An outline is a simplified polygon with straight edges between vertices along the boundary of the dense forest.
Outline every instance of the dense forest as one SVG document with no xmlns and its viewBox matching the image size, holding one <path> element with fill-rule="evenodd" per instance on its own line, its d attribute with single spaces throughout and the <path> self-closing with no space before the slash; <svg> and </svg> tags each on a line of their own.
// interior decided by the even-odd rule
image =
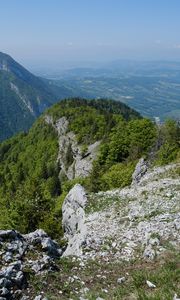
<svg viewBox="0 0 180 300">
<path fill-rule="evenodd" d="M 65 196 L 69 190 L 76 182 L 80 182 L 91 192 L 96 192 L 100 190 L 106 190 L 114 188 L 123 187 L 131 183 L 131 177 L 138 159 L 142 157 L 150 161 L 152 165 L 161 165 L 180 159 L 179 143 L 180 139 L 180 127 L 175 121 L 169 120 L 163 125 L 158 127 L 151 120 L 143 118 L 135 111 L 124 104 L 110 100 L 88 100 L 76 98 L 64 100 L 56 104 L 45 112 L 35 123 L 28 133 L 21 133 L 0 144 L 0 227 L 5 229 L 10 228 L 14 228 L 24 233 L 31 231 L 37 228 L 43 228 L 51 235 L 55 237 L 60 237 L 62 233 L 61 222 L 61 207 Z M 91 174 L 86 178 L 76 178 L 71 181 L 66 179 L 62 180 L 59 176 L 60 168 L 57 161 L 58 151 L 58 136 L 56 130 L 51 124 L 47 124 L 45 120 L 45 115 L 52 116 L 54 124 L 60 117 L 64 116 L 68 119 L 69 125 L 68 130 L 75 133 L 78 142 L 84 150 L 92 143 L 96 141 L 101 141 L 98 157 L 94 162 Z"/>
<path fill-rule="evenodd" d="M 29 129 L 37 117 L 48 107 L 55 103 L 60 98 L 56 96 L 57 91 L 62 97 L 67 95 L 65 89 L 57 88 L 56 94 L 45 81 L 31 73 L 18 63 L 14 59 L 8 55 L 1 52 L 0 53 L 0 120 L 0 141 L 4 140 L 9 137 L 18 132 Z"/>
</svg>

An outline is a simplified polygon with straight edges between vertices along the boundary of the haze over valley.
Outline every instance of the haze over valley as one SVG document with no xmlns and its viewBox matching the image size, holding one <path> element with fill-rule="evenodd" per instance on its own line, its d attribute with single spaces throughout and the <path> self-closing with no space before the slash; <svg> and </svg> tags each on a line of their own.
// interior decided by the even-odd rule
<svg viewBox="0 0 180 300">
<path fill-rule="evenodd" d="M 111 63 L 101 64 L 101 68 L 96 67 L 92 68 L 75 68 L 66 70 L 56 71 L 38 72 L 39 75 L 50 79 L 49 84 L 53 86 L 63 87 L 69 89 L 70 96 L 79 96 L 87 98 L 105 98 L 114 99 L 125 103 L 136 110 L 144 116 L 152 118 L 158 118 L 163 122 L 166 118 L 170 118 L 180 119 L 180 63 L 178 62 L 151 61 L 147 62 L 138 61 L 115 61 Z"/>
</svg>

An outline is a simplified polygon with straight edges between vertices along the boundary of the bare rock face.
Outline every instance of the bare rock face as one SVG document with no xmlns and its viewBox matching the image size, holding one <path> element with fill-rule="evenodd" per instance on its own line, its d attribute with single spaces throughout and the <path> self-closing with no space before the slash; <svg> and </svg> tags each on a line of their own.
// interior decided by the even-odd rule
<svg viewBox="0 0 180 300">
<path fill-rule="evenodd" d="M 137 164 L 134 172 L 132 176 L 132 184 L 138 184 L 143 176 L 144 176 L 147 171 L 148 167 L 147 169 L 147 162 L 145 162 L 144 158 L 141 158 Z"/>
<path fill-rule="evenodd" d="M 98 152 L 100 141 L 95 142 L 95 143 L 88 146 L 84 154 L 82 148 L 83 145 L 77 143 L 76 136 L 73 132 L 69 131 L 68 130 L 69 123 L 66 117 L 61 118 L 54 124 L 52 117 L 47 115 L 45 118 L 46 122 L 54 127 L 58 134 L 59 150 L 58 157 L 58 161 L 61 168 L 60 176 L 64 176 L 71 180 L 78 177 L 87 177 L 90 173 L 92 169 L 92 162 L 96 159 Z"/>
<path fill-rule="evenodd" d="M 87 232 L 85 222 L 85 210 L 84 210 L 87 202 L 87 198 L 85 189 L 79 184 L 76 184 L 70 191 L 66 197 L 64 201 L 62 209 L 63 217 L 62 223 L 64 228 L 65 233 L 65 237 L 66 237 L 68 241 L 68 245 L 63 255 L 66 256 L 73 255 L 80 256 L 82 253 L 82 246 L 85 241 Z"/>
</svg>

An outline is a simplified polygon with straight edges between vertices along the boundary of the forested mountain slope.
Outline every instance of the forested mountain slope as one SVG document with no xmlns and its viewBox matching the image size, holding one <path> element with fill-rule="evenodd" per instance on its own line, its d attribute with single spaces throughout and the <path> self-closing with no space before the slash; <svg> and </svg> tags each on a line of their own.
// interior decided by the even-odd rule
<svg viewBox="0 0 180 300">
<path fill-rule="evenodd" d="M 56 96 L 45 82 L 32 74 L 14 60 L 8 55 L 0 52 L 0 141 L 5 139 L 20 131 L 28 130 L 36 118 L 48 107 L 57 101 L 58 98 Z M 66 96 L 65 90 L 61 91 L 61 89 L 58 90 L 59 96 L 61 93 L 61 98 Z"/>
<path fill-rule="evenodd" d="M 114 101 L 76 99 L 63 100 L 47 110 L 35 123 L 28 133 L 21 133 L 0 144 L 0 296 L 6 299 L 47 299 L 94 299 L 138 299 L 166 299 L 171 300 L 174 294 L 179 293 L 178 285 L 179 241 L 179 153 L 180 129 L 177 123 L 170 120 L 158 128 L 152 121 L 143 118 L 136 112 L 125 105 Z M 155 166 L 175 162 L 167 166 L 157 167 Z M 51 238 L 56 238 L 56 242 Z"/>
<path fill-rule="evenodd" d="M 151 150 L 156 149 L 156 160 L 160 163 L 167 163 L 176 159 L 179 147 L 179 129 L 175 122 L 169 122 L 159 133 L 156 127 L 150 120 L 141 118 L 139 114 L 125 105 L 114 101 L 100 100 L 86 100 L 77 98 L 62 101 L 46 111 L 35 123 L 28 133 L 21 133 L 0 144 L 0 229 L 14 228 L 22 232 L 27 232 L 39 228 L 43 228 L 54 237 L 62 235 L 61 222 L 61 207 L 65 196 L 71 187 L 77 182 L 82 183 L 90 191 L 96 191 L 127 186 L 131 181 L 131 176 L 137 161 L 141 156 L 148 157 Z"/>
</svg>

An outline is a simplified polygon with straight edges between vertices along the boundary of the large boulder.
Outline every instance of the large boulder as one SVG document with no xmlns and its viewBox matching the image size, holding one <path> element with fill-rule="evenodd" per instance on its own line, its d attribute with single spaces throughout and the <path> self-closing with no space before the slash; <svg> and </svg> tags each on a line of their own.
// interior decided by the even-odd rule
<svg viewBox="0 0 180 300">
<path fill-rule="evenodd" d="M 68 245 L 63 255 L 66 256 L 72 255 L 81 256 L 82 252 L 82 246 L 84 243 L 86 239 L 87 229 L 86 231 L 85 216 L 85 208 L 87 201 L 87 197 L 85 189 L 79 184 L 76 184 L 70 191 L 66 197 L 63 204 L 62 211 L 63 217 L 62 222 L 64 230 L 65 237 L 68 241 Z"/>
</svg>

